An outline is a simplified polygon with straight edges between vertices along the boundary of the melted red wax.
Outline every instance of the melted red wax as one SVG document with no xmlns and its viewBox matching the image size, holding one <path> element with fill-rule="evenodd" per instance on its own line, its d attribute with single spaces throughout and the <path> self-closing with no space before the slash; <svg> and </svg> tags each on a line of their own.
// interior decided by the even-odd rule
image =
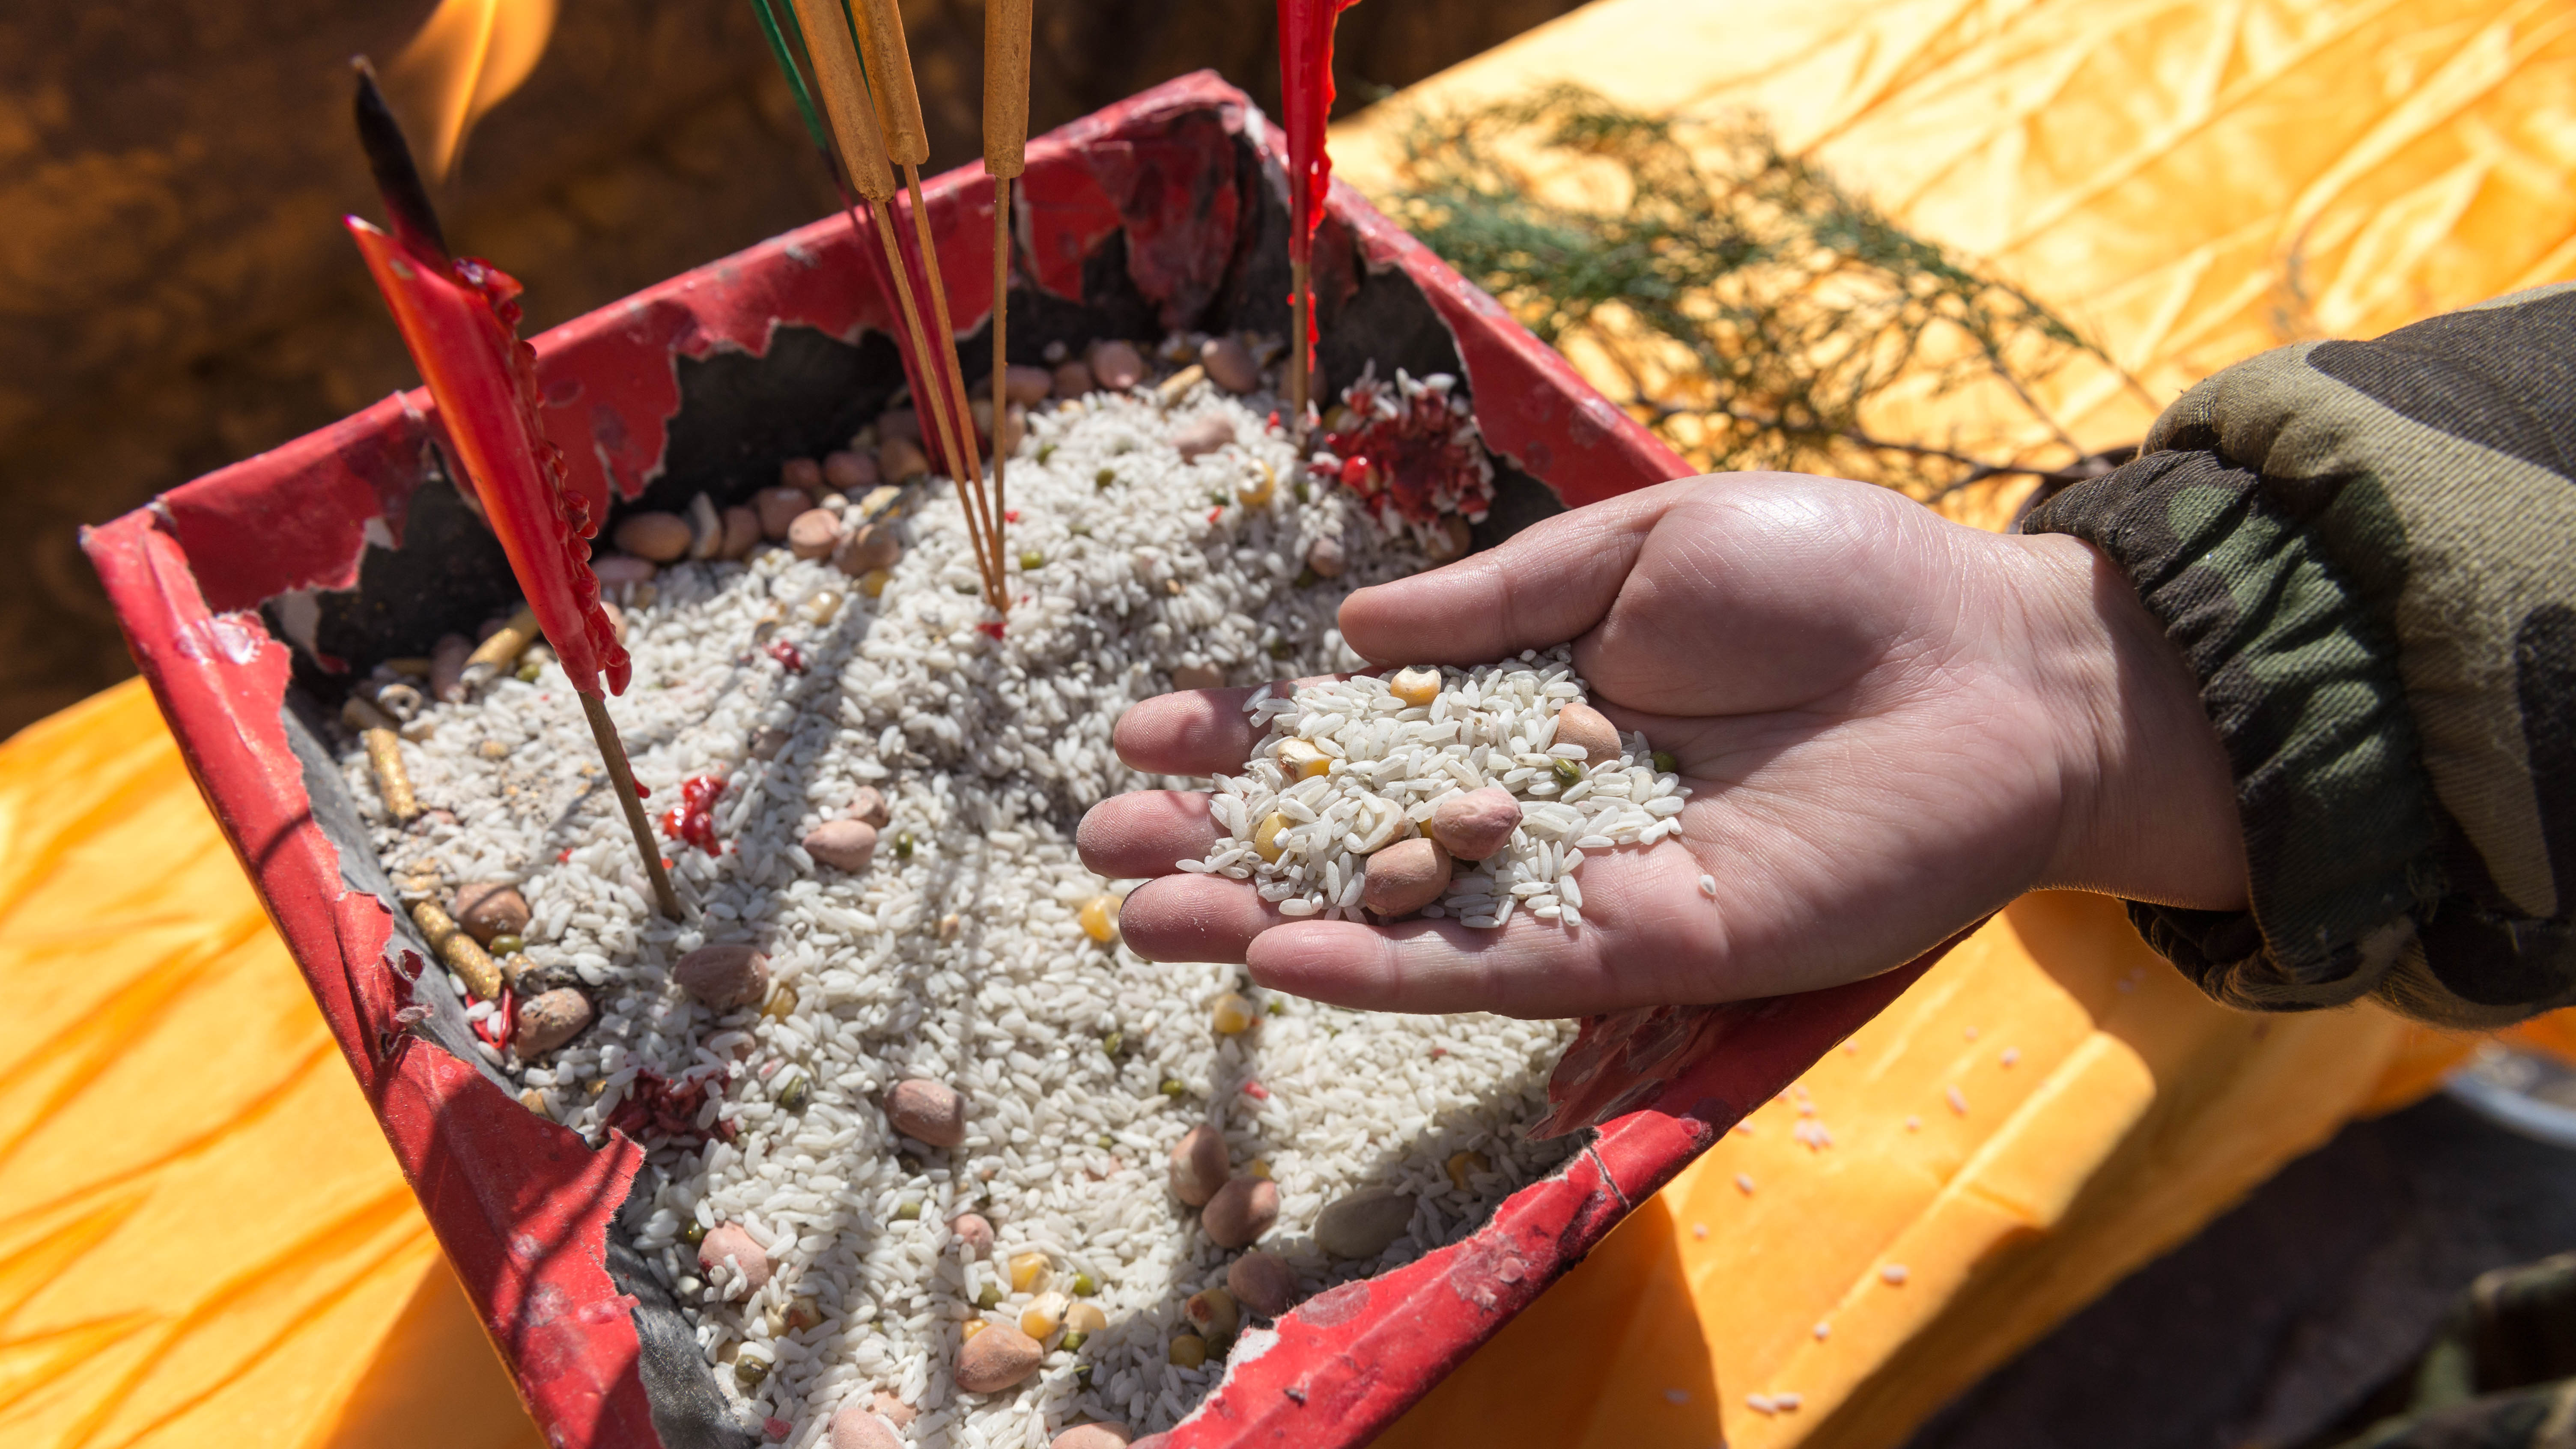
<svg viewBox="0 0 2576 1449">
<path fill-rule="evenodd" d="M 1490 464 L 1463 407 L 1446 390 L 1390 385 L 1368 374 L 1344 392 L 1345 406 L 1353 420 L 1322 437 L 1320 450 L 1310 467 L 1316 477 L 1352 489 L 1384 521 L 1390 512 L 1423 531 L 1450 513 L 1462 515 L 1472 523 L 1484 519 L 1493 498 Z"/>
<path fill-rule="evenodd" d="M 803 673 L 806 667 L 806 662 L 801 652 L 792 642 L 782 639 L 773 641 L 766 646 L 765 652 L 779 663 L 787 673 Z"/>
<path fill-rule="evenodd" d="M 1271 1093 L 1257 1081 L 1247 1081 L 1241 1089 L 1245 1094 L 1259 1100 L 1269 1100 Z"/>
<path fill-rule="evenodd" d="M 730 1142 L 737 1133 L 734 1123 L 720 1119 L 711 1130 L 698 1128 L 695 1119 L 707 1100 L 711 1079 L 702 1076 L 679 1088 L 649 1070 L 639 1072 L 626 1095 L 606 1121 L 608 1126 L 647 1146 L 673 1141 L 700 1143 L 712 1135 Z"/>
<path fill-rule="evenodd" d="M 1001 621 L 986 621 L 976 625 L 979 631 L 998 641 L 1004 637 L 1005 631 L 1005 624 Z"/>
<path fill-rule="evenodd" d="M 715 837 L 712 819 L 712 806 L 724 789 L 724 782 L 712 775 L 687 778 L 681 786 L 681 804 L 660 817 L 663 832 L 710 855 L 720 854 L 722 848 Z"/>
<path fill-rule="evenodd" d="M 1006 523 L 1019 523 L 1021 515 L 1018 509 L 1005 510 L 1004 516 Z"/>
<path fill-rule="evenodd" d="M 1329 186 L 1330 168 L 1326 129 L 1335 92 L 1332 76 L 1333 30 L 1337 14 L 1355 0 L 1279 0 L 1277 8 L 1281 65 L 1283 127 L 1289 156 L 1292 220 L 1288 246 L 1292 263 L 1307 260 Z M 1304 345 L 1311 351 L 1317 332 L 1310 309 Z"/>
</svg>

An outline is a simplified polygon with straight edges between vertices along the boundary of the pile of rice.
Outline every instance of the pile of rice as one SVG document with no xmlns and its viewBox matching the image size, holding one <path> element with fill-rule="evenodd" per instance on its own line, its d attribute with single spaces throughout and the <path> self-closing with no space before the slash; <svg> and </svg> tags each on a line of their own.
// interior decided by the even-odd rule
<svg viewBox="0 0 2576 1449">
<path fill-rule="evenodd" d="M 1499 928 L 1523 905 L 1537 918 L 1580 929 L 1582 896 L 1576 874 L 1586 852 L 1652 844 L 1674 832 L 1687 793 L 1675 772 L 1660 770 L 1643 735 L 1622 734 L 1620 757 L 1588 765 L 1584 746 L 1555 742 L 1560 711 L 1585 697 L 1565 645 L 1495 665 L 1440 670 L 1440 690 L 1426 706 L 1399 699 L 1384 675 L 1309 682 L 1281 696 L 1265 686 L 1247 706 L 1269 733 L 1243 776 L 1219 776 L 1211 810 L 1228 834 L 1208 856 L 1180 868 L 1258 882 L 1259 893 L 1288 916 L 1361 919 L 1366 858 L 1387 843 L 1419 836 L 1442 799 L 1497 785 L 1517 797 L 1523 816 L 1502 850 L 1454 878 L 1425 917 L 1453 916 L 1471 928 Z M 1280 756 L 1293 742 L 1312 746 L 1328 763 L 1324 773 L 1299 778 Z M 1291 822 L 1276 838 L 1277 860 L 1266 859 L 1254 840 L 1259 823 L 1276 813 Z"/>
<path fill-rule="evenodd" d="M 907 1436 L 921 1446 L 1041 1446 L 1064 1425 L 1107 1418 L 1144 1434 L 1183 1418 L 1224 1371 L 1166 1362 L 1187 1295 L 1223 1283 L 1228 1260 L 1166 1186 L 1166 1153 L 1196 1123 L 1222 1131 L 1238 1176 L 1262 1164 L 1282 1191 L 1279 1225 L 1260 1243 L 1290 1261 L 1306 1294 L 1404 1262 L 1472 1230 L 1506 1194 L 1555 1167 L 1569 1145 L 1524 1140 L 1572 1023 L 1365 1014 L 1257 993 L 1233 965 L 1152 964 L 1085 935 L 1077 908 L 1110 888 L 1076 858 L 1073 830 L 1089 804 L 1157 783 L 1120 765 L 1109 742 L 1120 712 L 1201 668 L 1244 684 L 1360 666 L 1332 626 L 1344 593 L 1424 566 L 1412 544 L 1385 541 L 1342 489 L 1301 483 L 1266 393 L 1238 399 L 1201 384 L 1168 408 L 1152 389 L 1092 396 L 1034 416 L 1010 469 L 1012 614 L 990 635 L 956 495 L 939 480 L 914 484 L 896 506 L 910 545 L 877 599 L 829 566 L 767 547 L 744 562 L 681 562 L 626 597 L 635 684 L 611 705 L 656 810 L 690 777 L 717 777 L 717 855 L 666 842 L 688 921 L 658 917 L 571 691 L 555 667 L 421 712 L 402 751 L 427 814 L 405 829 L 385 815 L 354 743 L 343 765 L 392 876 L 447 892 L 474 881 L 514 881 L 531 906 L 522 991 L 578 986 L 597 1010 L 587 1032 L 532 1064 L 486 1049 L 534 1108 L 593 1139 L 646 1075 L 709 1088 L 697 1125 L 713 1137 L 648 1142 L 652 1210 L 637 1245 L 686 1305 L 717 1381 L 750 1421 L 780 1419 L 795 1449 L 818 1445 L 836 1408 L 889 1392 L 919 1413 Z M 1002 1323 L 1082 1274 L 1111 1325 L 1009 1392 L 963 1396 L 948 1379 L 970 1317 Z M 1462 686 L 1475 727 L 1377 780 L 1393 799 L 1476 739 L 1480 772 L 1546 752 L 1545 711 L 1573 685 L 1554 657 Z M 1633 781 L 1619 804 L 1608 766 L 1561 821 L 1536 787 L 1528 836 L 1487 878 L 1498 902 L 1525 882 L 1566 882 L 1588 835 L 1644 840 L 1658 827 L 1629 818 L 1652 788 Z M 765 1007 L 717 1015 L 673 986 L 669 972 L 686 951 L 729 941 L 765 950 L 777 983 Z M 1308 1236 L 1323 1206 L 1366 1187 L 1412 1195 L 1408 1231 L 1371 1260 L 1330 1260 Z M 967 1099 L 967 1138 L 957 1150 L 909 1156 L 879 1108 L 884 1091 L 910 1076 L 947 1082 Z M 892 807 L 873 866 L 855 875 L 817 865 L 798 843 L 868 786 Z M 763 1290 L 730 1302 L 701 1280 L 688 1228 L 749 1230 L 776 1266 Z M 971 1208 L 998 1230 L 992 1259 L 962 1263 L 948 1222 Z M 1237 442 L 1184 462 L 1170 439 L 1212 415 L 1231 422 Z M 1354 712 L 1336 729 L 1276 699 L 1258 708 L 1321 739 L 1377 727 Z M 1231 991 L 1262 1008 L 1250 1032 L 1215 1035 L 1209 1007 Z M 1014 1293 L 1003 1262 L 1032 1249 L 1048 1256 L 1049 1277 Z M 1342 540 L 1348 571 L 1317 581 L 1302 561 L 1327 536 Z M 784 1318 L 797 1298 L 814 1299 L 822 1322 L 800 1330 Z M 1269 786 L 1227 781 L 1231 812 Z"/>
</svg>

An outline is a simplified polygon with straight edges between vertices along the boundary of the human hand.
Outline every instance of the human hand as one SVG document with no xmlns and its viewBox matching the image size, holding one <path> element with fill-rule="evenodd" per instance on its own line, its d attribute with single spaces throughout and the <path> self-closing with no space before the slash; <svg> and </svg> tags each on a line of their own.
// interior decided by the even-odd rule
<svg viewBox="0 0 2576 1449">
<path fill-rule="evenodd" d="M 1175 861 L 1205 856 L 1220 834 L 1203 793 L 1141 791 L 1096 805 L 1077 834 L 1086 863 L 1111 878 L 1148 877 L 1120 913 L 1126 941 L 1149 960 L 1243 960 L 1263 986 L 1341 1004 L 1387 1010 L 1565 1016 L 1665 1003 L 1708 1003 L 1816 989 L 1891 969 L 2025 891 L 2057 885 L 2211 910 L 2243 907 L 2246 870 L 2229 766 L 2187 666 L 2116 570 L 2081 541 L 1978 532 L 1870 484 L 1786 474 L 1733 474 L 1680 480 L 1551 518 L 1490 551 L 1346 599 L 1339 623 L 1353 650 L 1380 664 L 1476 663 L 1570 640 L 1593 705 L 1675 757 L 1692 794 L 1680 835 L 1651 847 L 1586 855 L 1581 931 L 1517 915 L 1499 932 L 1419 919 L 1389 926 L 1283 918 L 1245 882 L 1175 871 Z M 1238 771 L 1257 744 L 1240 689 L 1183 692 L 1140 702 L 1118 724 L 1117 748 L 1134 768 L 1183 776 Z"/>
</svg>

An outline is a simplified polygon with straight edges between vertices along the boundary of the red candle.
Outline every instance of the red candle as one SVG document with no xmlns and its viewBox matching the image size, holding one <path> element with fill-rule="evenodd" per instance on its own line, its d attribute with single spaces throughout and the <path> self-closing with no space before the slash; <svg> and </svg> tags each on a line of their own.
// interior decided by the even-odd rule
<svg viewBox="0 0 2576 1449">
<path fill-rule="evenodd" d="M 603 673 L 609 693 L 622 693 L 630 677 L 630 661 L 601 607 L 587 541 L 598 529 L 586 498 L 566 487 L 560 453 L 543 435 L 538 422 L 533 349 L 516 335 L 518 283 L 476 259 L 449 261 L 421 241 L 398 238 L 354 216 L 345 220 L 436 404 L 457 459 L 549 643 L 576 691 L 597 697 Z"/>
<path fill-rule="evenodd" d="M 467 486 L 499 541 L 528 602 L 579 699 L 663 914 L 676 921 L 683 914 L 601 690 L 623 694 L 632 665 L 602 607 L 587 543 L 599 526 L 588 498 L 567 488 L 560 452 L 544 436 L 539 420 L 533 349 L 517 336 L 519 283 L 479 259 L 453 259 L 403 137 L 364 59 L 359 59 L 354 113 L 358 132 L 393 227 L 390 234 L 356 217 L 344 218 L 437 406 Z"/>
<path fill-rule="evenodd" d="M 1305 278 L 1314 237 L 1329 184 L 1330 163 L 1325 134 L 1335 93 L 1332 75 L 1333 28 L 1339 11 L 1356 0 L 1278 0 L 1283 120 L 1290 160 L 1291 231 L 1288 248 L 1296 277 Z M 1310 308 L 1303 308 L 1306 337 L 1297 340 L 1310 359 L 1316 332 Z M 1302 286 L 1296 302 L 1303 304 Z"/>
</svg>

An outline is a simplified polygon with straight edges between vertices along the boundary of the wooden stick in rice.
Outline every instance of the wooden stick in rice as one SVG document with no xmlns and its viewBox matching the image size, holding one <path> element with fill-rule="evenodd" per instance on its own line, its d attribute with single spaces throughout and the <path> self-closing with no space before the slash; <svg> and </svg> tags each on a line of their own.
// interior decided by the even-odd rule
<svg viewBox="0 0 2576 1449">
<path fill-rule="evenodd" d="M 1006 508 L 1007 411 L 1007 298 L 1011 250 L 1012 181 L 1024 173 L 1034 0 L 987 0 L 985 41 L 984 160 L 994 188 L 992 355 L 992 393 L 994 413 L 993 512 L 999 518 Z"/>
<path fill-rule="evenodd" d="M 915 399 L 953 463 L 970 456 L 956 441 L 961 425 L 971 441 L 971 417 L 952 413 L 933 378 L 936 362 L 886 210 L 896 191 L 882 96 L 873 98 L 863 76 L 861 59 L 838 0 L 793 0 L 796 19 L 813 67 L 825 114 L 851 184 L 867 202 L 895 289 L 900 311 L 929 396 Z M 981 492 L 973 480 L 959 479 L 960 498 L 967 511 L 975 559 L 989 599 L 999 608 L 1007 598 L 998 552 L 989 547 L 975 507 Z"/>
<path fill-rule="evenodd" d="M 897 0 L 858 0 L 860 43 L 891 159 L 902 167 L 918 248 L 946 366 L 941 383 L 958 422 L 966 475 L 958 480 L 961 499 L 972 497 L 982 501 L 988 548 L 999 568 L 1002 557 L 1001 517 L 990 499 L 982 499 L 982 471 L 937 248 L 930 230 L 918 166 L 928 159 L 927 136 Z M 995 609 L 1008 612 L 1007 589 L 996 589 Z M 997 411 L 996 438 L 1003 432 Z M 925 368 L 936 366 L 925 357 Z M 970 506 L 970 525 L 976 521 Z"/>
</svg>

